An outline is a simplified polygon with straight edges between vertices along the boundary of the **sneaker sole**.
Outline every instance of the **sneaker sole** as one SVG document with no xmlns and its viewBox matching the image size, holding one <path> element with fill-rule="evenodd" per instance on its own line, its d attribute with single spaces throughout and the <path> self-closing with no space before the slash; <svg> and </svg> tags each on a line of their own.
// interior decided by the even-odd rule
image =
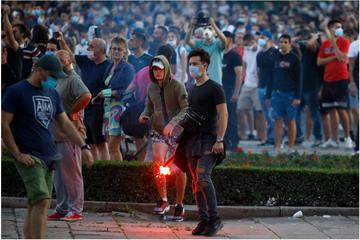
<svg viewBox="0 0 360 240">
<path fill-rule="evenodd" d="M 62 218 L 49 218 L 46 220 L 51 221 L 62 221 Z"/>
<path fill-rule="evenodd" d="M 80 219 L 62 219 L 62 221 L 70 222 L 74 222 L 83 220 L 83 218 L 78 218 Z"/>
<path fill-rule="evenodd" d="M 162 211 L 154 211 L 154 213 L 161 215 L 165 214 L 165 212 L 169 212 L 170 210 L 170 206 L 168 206 Z"/>
<path fill-rule="evenodd" d="M 180 222 L 184 221 L 184 218 L 179 219 L 173 218 L 172 220 L 175 222 Z"/>
</svg>

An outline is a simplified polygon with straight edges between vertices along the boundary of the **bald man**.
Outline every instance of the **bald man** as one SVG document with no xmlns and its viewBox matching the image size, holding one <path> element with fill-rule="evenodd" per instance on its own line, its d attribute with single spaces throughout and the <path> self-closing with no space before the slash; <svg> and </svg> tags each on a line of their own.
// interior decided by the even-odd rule
<svg viewBox="0 0 360 240">
<path fill-rule="evenodd" d="M 79 55 L 73 55 L 70 49 L 67 45 L 63 37 L 62 33 L 60 33 L 59 41 L 62 49 L 69 51 L 72 62 L 77 64 L 81 71 L 81 78 L 82 80 L 88 88 L 92 96 L 96 96 L 98 92 L 99 92 L 106 88 L 104 81 L 104 74 L 107 68 L 112 63 L 106 56 L 106 44 L 105 40 L 99 38 L 95 38 L 89 43 L 87 56 Z M 100 160 L 109 160 L 110 156 L 108 146 L 105 138 L 102 134 L 102 127 L 104 110 L 102 102 L 95 102 L 88 105 L 85 110 L 84 122 L 86 127 L 86 143 L 91 145 L 91 150 L 95 159 Z"/>
<path fill-rule="evenodd" d="M 81 148 L 75 145 L 63 132 L 55 122 L 53 132 L 57 149 L 62 156 L 62 158 L 54 172 L 54 183 L 56 194 L 56 207 L 54 213 L 48 216 L 48 220 L 55 220 L 76 221 L 82 219 L 82 215 L 84 200 L 83 179 L 82 175 Z M 60 96 L 66 113 L 82 138 L 85 139 L 86 133 L 85 126 L 83 122 L 83 109 L 87 106 L 91 99 L 91 95 L 88 89 L 74 69 L 71 60 L 71 55 L 66 50 L 62 50 L 55 53 L 60 60 L 62 66 L 68 77 L 59 79 L 57 84 L 56 89 Z M 83 163 L 90 166 L 92 163 Z"/>
</svg>

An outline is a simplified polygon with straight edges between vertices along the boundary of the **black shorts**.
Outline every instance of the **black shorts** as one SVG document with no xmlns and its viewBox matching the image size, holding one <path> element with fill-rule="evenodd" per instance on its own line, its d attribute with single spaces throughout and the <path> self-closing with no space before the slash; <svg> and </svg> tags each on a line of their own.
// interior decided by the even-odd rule
<svg viewBox="0 0 360 240">
<path fill-rule="evenodd" d="M 105 142 L 105 138 L 102 134 L 103 118 L 104 113 L 104 109 L 102 104 L 96 105 L 98 104 L 95 104 L 88 107 L 85 110 L 84 122 L 86 129 L 86 143 L 89 144 L 99 144 Z"/>
<path fill-rule="evenodd" d="M 348 80 L 339 80 L 341 81 L 329 82 L 324 82 L 323 84 L 322 93 L 321 106 L 322 110 L 326 110 L 336 108 L 347 108 L 349 107 L 348 96 L 349 91 L 348 88 Z"/>
</svg>

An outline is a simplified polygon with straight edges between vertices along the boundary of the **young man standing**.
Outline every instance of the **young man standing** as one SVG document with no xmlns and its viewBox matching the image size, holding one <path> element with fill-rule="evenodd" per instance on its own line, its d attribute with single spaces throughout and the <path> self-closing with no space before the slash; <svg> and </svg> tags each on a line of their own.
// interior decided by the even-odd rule
<svg viewBox="0 0 360 240">
<path fill-rule="evenodd" d="M 205 118 L 197 129 L 189 129 L 197 132 L 188 134 L 188 129 L 184 128 L 184 135 L 178 146 L 175 158 L 175 163 L 178 164 L 187 161 L 187 165 L 190 170 L 192 177 L 192 189 L 197 204 L 200 221 L 196 228 L 192 232 L 193 235 L 201 235 L 212 236 L 216 234 L 223 226 L 219 217 L 219 212 L 217 206 L 216 192 L 211 178 L 211 174 L 217 162 L 217 157 L 224 155 L 224 137 L 227 126 L 228 114 L 224 91 L 222 87 L 214 81 L 209 78 L 207 71 L 210 64 L 210 54 L 203 49 L 195 49 L 189 53 L 188 58 L 190 74 L 196 80 L 196 84 L 192 88 L 189 93 L 189 106 L 191 110 Z"/>
<path fill-rule="evenodd" d="M 336 20 L 331 20 L 328 24 L 326 30 L 327 39 L 321 45 L 317 60 L 317 64 L 320 66 L 324 66 L 324 81 L 321 93 L 321 104 L 324 111 L 323 116 L 325 120 L 329 114 L 330 116 L 330 126 L 327 128 L 331 129 L 331 138 L 328 139 L 320 146 L 325 148 L 330 147 L 338 147 L 338 126 L 339 124 L 337 114 L 339 114 L 345 135 L 344 144 L 346 148 L 352 148 L 353 146 L 350 136 L 350 127 L 349 116 L 347 111 L 348 105 L 348 85 L 349 75 L 347 63 L 347 56 L 350 44 L 349 40 L 343 37 L 343 29 L 340 21 Z M 324 128 L 327 126 L 325 123 Z"/>
<path fill-rule="evenodd" d="M 159 55 L 154 57 L 150 63 L 150 74 L 151 82 L 149 85 L 145 108 L 139 119 L 140 124 L 145 124 L 151 117 L 152 128 L 151 137 L 152 135 L 153 162 L 154 160 L 153 168 L 154 178 L 157 189 L 161 198 L 158 202 L 154 212 L 158 214 L 163 214 L 171 209 L 170 208 L 167 197 L 166 180 L 165 176 L 160 174 L 160 167 L 165 161 L 168 152 L 174 152 L 176 145 L 175 139 L 173 135 L 174 126 L 180 122 L 185 116 L 188 106 L 188 96 L 184 85 L 171 77 L 171 71 L 170 64 L 164 55 Z M 174 216 L 174 221 L 184 221 L 185 210 L 182 203 L 184 196 L 186 184 L 186 174 L 178 169 L 176 171 L 176 202 Z"/>
<path fill-rule="evenodd" d="M 273 70 L 266 93 L 266 103 L 269 107 L 271 98 L 271 104 L 274 110 L 275 126 L 274 130 L 275 140 L 275 154 L 279 154 L 280 150 L 283 120 L 287 120 L 288 124 L 288 153 L 290 154 L 294 152 L 294 148 L 296 133 L 296 120 L 295 122 L 297 108 L 300 103 L 302 87 L 302 68 L 300 60 L 295 54 L 291 52 L 291 37 L 287 34 L 282 34 L 280 38 L 280 52 L 274 57 Z"/>
<path fill-rule="evenodd" d="M 55 55 L 48 54 L 40 58 L 36 67 L 28 79 L 19 82 L 9 87 L 9 88 L 3 99 L 2 106 L 2 139 L 14 158 L 16 167 L 26 187 L 28 199 L 28 210 L 24 225 L 24 237 L 28 239 L 33 238 L 42 239 L 46 237 L 47 217 L 47 211 L 52 194 L 52 181 L 53 169 L 56 168 L 61 157 L 57 152 L 53 137 L 50 130 L 53 120 L 59 125 L 68 138 L 81 148 L 82 160 L 90 165 L 93 161 L 92 155 L 89 148 L 67 116 L 63 109 L 59 95 L 54 88 L 56 85 L 56 79 L 67 77 L 62 71 L 61 64 Z"/>
</svg>

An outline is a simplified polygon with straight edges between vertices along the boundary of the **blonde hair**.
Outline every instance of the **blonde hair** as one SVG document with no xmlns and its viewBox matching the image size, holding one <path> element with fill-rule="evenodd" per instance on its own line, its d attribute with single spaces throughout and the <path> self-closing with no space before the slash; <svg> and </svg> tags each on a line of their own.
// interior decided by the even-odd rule
<svg viewBox="0 0 360 240">
<path fill-rule="evenodd" d="M 118 36 L 117 36 L 113 38 L 111 42 L 110 49 L 111 49 L 114 44 L 118 45 L 123 44 L 125 47 L 124 60 L 126 63 L 128 60 L 128 47 L 126 39 L 122 37 Z"/>
</svg>

